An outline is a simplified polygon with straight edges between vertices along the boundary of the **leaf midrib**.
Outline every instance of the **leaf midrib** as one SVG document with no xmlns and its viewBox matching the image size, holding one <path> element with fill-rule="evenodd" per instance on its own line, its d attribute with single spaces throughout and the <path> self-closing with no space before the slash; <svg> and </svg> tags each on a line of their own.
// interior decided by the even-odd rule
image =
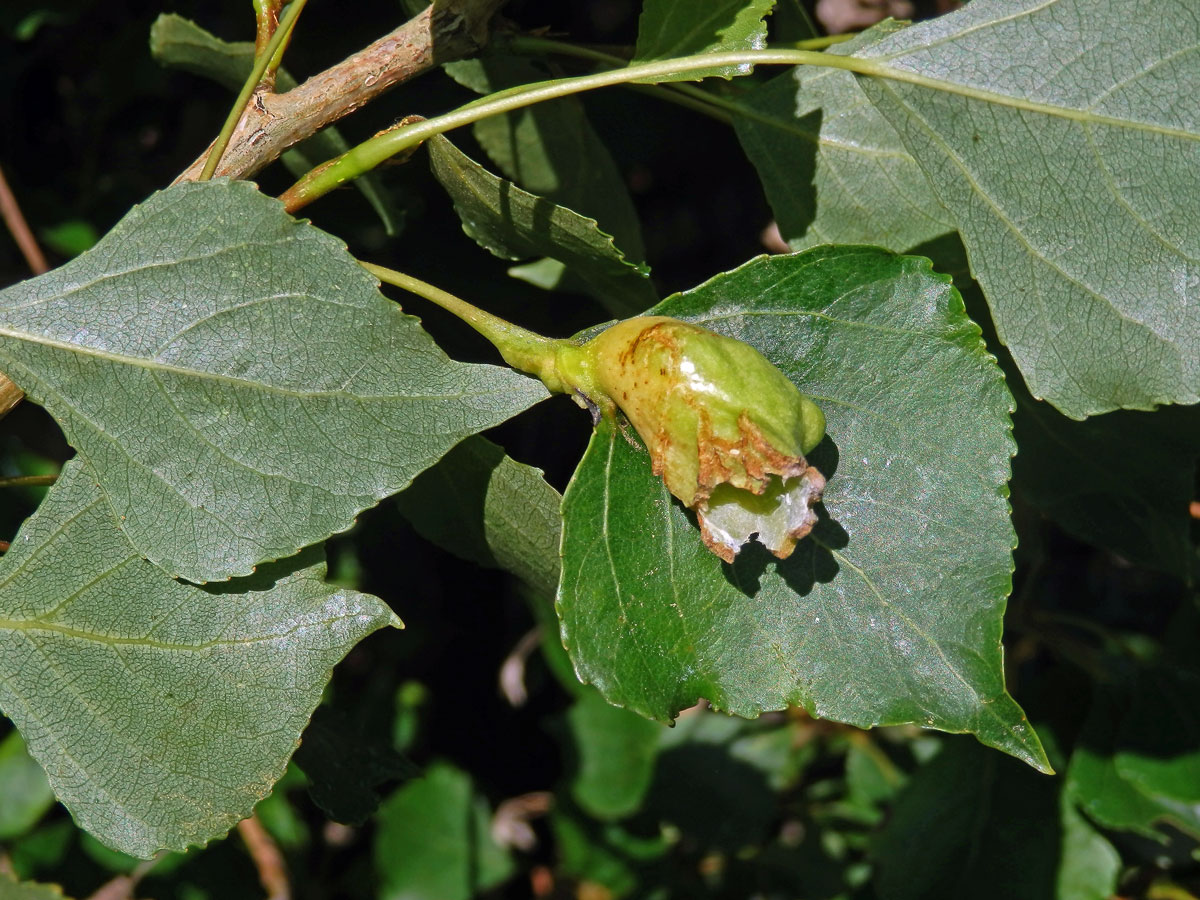
<svg viewBox="0 0 1200 900">
<path fill-rule="evenodd" d="M 183 377 L 224 383 L 292 398 L 306 399 L 321 398 L 348 398 L 361 401 L 396 402 L 405 400 L 420 401 L 431 399 L 448 399 L 475 398 L 489 391 L 474 390 L 454 393 L 384 394 L 357 394 L 342 387 L 334 389 L 297 389 L 249 379 L 170 364 L 157 360 L 123 354 L 68 342 L 0 326 L 0 337 L 101 360 L 107 362 L 176 375 Z M 0 348 L 0 359 L 13 360 L 10 354 Z M 50 381 L 43 376 L 36 376 L 39 380 Z M 491 393 L 504 393 L 499 388 Z"/>
<path fill-rule="evenodd" d="M 929 49 L 932 45 L 925 44 L 878 56 L 854 56 L 845 58 L 852 61 L 848 68 L 860 75 L 901 82 L 982 102 L 1050 116 L 1086 124 L 1100 125 L 1125 130 L 1134 130 L 1191 141 L 1200 141 L 1200 132 L 1153 123 L 1099 114 L 1090 110 L 1043 102 L 920 74 L 912 70 L 893 66 L 886 63 Z M 1198 49 L 1194 47 L 1182 48 L 1173 55 Z M 991 26 L 993 22 L 983 23 L 980 27 Z M 963 34 L 959 33 L 950 37 L 957 39 Z"/>
</svg>

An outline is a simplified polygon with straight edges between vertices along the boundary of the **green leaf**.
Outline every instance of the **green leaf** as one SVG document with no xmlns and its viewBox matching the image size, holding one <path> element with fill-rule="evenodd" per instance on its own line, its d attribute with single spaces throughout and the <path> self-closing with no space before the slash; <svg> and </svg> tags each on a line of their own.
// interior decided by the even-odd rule
<svg viewBox="0 0 1200 900">
<path fill-rule="evenodd" d="M 1076 423 L 1018 390 L 1014 432 L 1020 451 L 1014 461 L 1014 482 L 1025 499 L 1076 537 L 1110 550 L 1133 563 L 1158 569 L 1192 582 L 1197 565 L 1188 506 L 1195 494 L 1196 457 L 1200 452 L 1200 408 L 1168 407 L 1153 413 L 1122 411 Z"/>
<path fill-rule="evenodd" d="M 586 812 L 600 819 L 619 819 L 637 811 L 650 785 L 658 752 L 662 726 L 625 710 L 610 705 L 594 690 L 580 695 L 566 715 L 578 757 L 578 770 L 571 782 L 572 796 Z"/>
<path fill-rule="evenodd" d="M 760 177 L 783 238 L 796 250 L 823 243 L 873 243 L 901 252 L 954 229 L 954 225 L 922 171 L 905 148 L 897 132 L 869 101 L 852 73 L 842 69 L 799 66 L 740 96 L 737 102 L 746 112 L 733 116 L 737 136 Z M 879 40 L 901 27 L 890 20 L 827 52 L 843 56 Z"/>
<path fill-rule="evenodd" d="M 540 383 L 497 367 L 458 364 L 448 359 L 418 325 L 377 291 L 377 282 L 347 254 L 341 241 L 284 213 L 281 204 L 246 182 L 219 181 L 173 186 L 134 208 L 96 247 L 59 269 L 0 293 L 0 369 L 56 417 L 70 441 L 94 468 L 102 491 L 135 548 L 171 574 L 202 582 L 248 573 L 263 560 L 282 558 L 349 526 L 360 511 L 402 488 L 465 436 L 507 419 L 547 395 Z"/>
<path fill-rule="evenodd" d="M 34 826 L 56 801 L 42 767 L 28 753 L 24 742 L 19 732 L 13 731 L 0 742 L 0 797 L 3 801 L 0 805 L 0 840 L 7 840 L 24 834 Z"/>
<path fill-rule="evenodd" d="M 41 884 L 33 882 L 23 882 L 19 883 L 13 880 L 6 873 L 0 873 L 0 900 L 64 900 L 64 896 L 60 887 L 56 885 Z"/>
<path fill-rule="evenodd" d="M 634 64 L 710 52 L 730 52 L 739 50 L 760 49 L 766 47 L 767 27 L 764 20 L 774 7 L 776 0 L 711 0 L 699 5 L 692 0 L 645 0 L 639 22 Z M 652 82 L 675 81 L 694 81 L 709 77 L 722 77 L 726 79 L 750 73 L 752 66 L 745 64 L 693 71 L 665 78 L 654 78 Z"/>
<path fill-rule="evenodd" d="M 588 120 L 582 102 L 576 97 L 535 104 L 513 112 L 488 117 L 475 124 L 472 132 L 492 161 L 505 176 L 524 189 L 595 220 L 631 261 L 644 259 L 644 248 L 639 221 L 624 178 L 608 150 Z M 485 58 L 448 63 L 443 67 L 456 81 L 484 94 L 546 79 L 544 73 L 526 59 L 491 55 Z"/>
<path fill-rule="evenodd" d="M 1129 713 L 1123 720 L 1113 758 L 1117 772 L 1136 786 L 1142 793 L 1193 806 L 1200 806 L 1200 677 L 1177 669 L 1162 669 L 1143 672 L 1139 679 Z"/>
<path fill-rule="evenodd" d="M 1097 690 L 1089 715 L 1072 756 L 1068 772 L 1067 791 L 1092 819 L 1109 828 L 1136 832 L 1151 838 L 1165 839 L 1157 827 L 1166 821 L 1196 836 L 1200 836 L 1200 804 L 1152 792 L 1157 766 L 1152 753 L 1138 752 L 1137 748 L 1172 740 L 1175 722 L 1170 718 L 1153 723 L 1144 733 L 1126 726 L 1135 701 L 1112 688 Z M 1189 755 L 1193 765 L 1200 754 L 1200 749 L 1194 742 Z"/>
<path fill-rule="evenodd" d="M 236 94 L 242 87 L 252 69 L 255 52 L 255 42 L 226 42 L 189 20 L 175 14 L 160 14 L 150 28 L 150 52 L 156 61 L 167 68 L 177 68 L 214 80 Z M 283 154 L 280 160 L 297 179 L 316 166 L 349 150 L 349 144 L 336 127 L 330 126 L 318 132 Z M 399 235 L 404 223 L 404 215 L 386 191 L 376 173 L 367 172 L 354 179 L 354 184 L 373 208 L 389 236 Z M 282 94 L 298 85 L 282 66 L 276 74 L 276 90 Z"/>
<path fill-rule="evenodd" d="M 489 828 L 489 812 L 483 799 L 475 794 L 468 775 L 446 763 L 437 763 L 420 779 L 398 790 L 383 804 L 378 813 L 374 856 L 381 883 L 378 897 L 382 900 L 468 900 L 508 879 L 514 870 L 510 855 L 493 841 Z"/>
<path fill-rule="evenodd" d="M 874 846 L 878 869 L 874 884 L 880 900 L 922 900 L 926 898 L 957 897 L 1004 900 L 1107 900 L 1115 889 L 1119 862 L 1114 849 L 1062 800 L 1058 783 L 967 742 L 951 740 L 933 761 L 918 770 L 898 799 Z"/>
<path fill-rule="evenodd" d="M 395 499 L 400 510 L 422 536 L 458 556 L 486 566 L 505 569 L 521 578 L 542 597 L 553 598 L 559 581 L 560 563 L 558 552 L 561 534 L 560 495 L 545 480 L 539 470 L 510 459 L 499 446 L 477 435 L 467 439 L 422 474 Z"/>
<path fill-rule="evenodd" d="M 648 457 L 632 437 L 606 422 L 599 427 L 564 498 L 563 579 L 559 599 L 563 638 L 582 680 L 596 684 L 610 701 L 662 720 L 704 697 L 720 709 L 746 717 L 799 702 L 815 715 L 865 727 L 908 722 L 954 732 L 965 731 L 1040 768 L 1049 768 L 1036 736 L 1003 685 L 1001 640 L 1003 605 L 1011 584 L 1013 534 L 1006 507 L 1011 396 L 948 278 L 930 273 L 928 261 L 863 247 L 826 248 L 755 260 L 654 308 L 751 343 L 824 408 L 829 436 L 809 458 L 829 479 L 818 526 L 783 563 L 751 543 L 730 568 L 704 548 L 694 519 L 650 472 Z"/>
<path fill-rule="evenodd" d="M 602 232 L 595 221 L 517 187 L 511 182 L 494 175 L 466 156 L 445 138 L 437 135 L 428 142 L 432 172 L 451 197 L 466 234 L 495 256 L 514 260 L 545 256 L 553 258 L 585 282 L 590 292 L 630 311 L 641 311 L 658 299 L 648 276 L 648 268 L 629 262 L 607 233 Z"/>
<path fill-rule="evenodd" d="M 877 76 L 860 81 L 869 97 L 889 119 L 955 219 L 968 250 L 973 271 L 989 299 L 1000 337 L 1010 348 L 1034 396 L 1047 399 L 1074 419 L 1120 407 L 1146 409 L 1162 403 L 1192 403 L 1200 398 L 1200 169 L 1196 165 L 1200 125 L 1200 20 L 1189 2 L 1164 2 L 1148 17 L 1138 0 L 976 0 L 961 10 L 904 30 L 858 52 Z"/>
<path fill-rule="evenodd" d="M 1109 900 L 1114 894 L 1122 866 L 1120 856 L 1112 844 L 1090 824 L 1074 805 L 1064 797 L 1060 804 L 1062 832 L 1062 851 L 1054 900 Z"/>
<path fill-rule="evenodd" d="M 256 576 L 206 589 L 175 580 L 141 558 L 118 527 L 86 464 L 70 462 L 37 512 L 22 527 L 0 565 L 0 707 L 20 729 L 34 758 L 45 768 L 55 792 L 81 826 L 114 848 L 142 857 L 212 839 L 249 814 L 282 772 L 335 664 L 361 637 L 398 620 L 378 598 L 323 585 L 324 565 L 317 551 L 261 570 Z"/>
<path fill-rule="evenodd" d="M 304 733 L 303 740 L 293 759 L 308 778 L 310 797 L 331 820 L 352 825 L 362 825 L 374 813 L 380 802 L 380 788 L 384 785 L 419 775 L 417 767 L 381 741 L 354 724 L 342 710 L 327 706 L 318 708 Z"/>
</svg>

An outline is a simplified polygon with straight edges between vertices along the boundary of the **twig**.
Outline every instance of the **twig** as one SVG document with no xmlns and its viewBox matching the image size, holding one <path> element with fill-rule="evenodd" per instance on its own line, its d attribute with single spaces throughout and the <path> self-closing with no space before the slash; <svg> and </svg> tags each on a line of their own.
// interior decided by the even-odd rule
<svg viewBox="0 0 1200 900">
<path fill-rule="evenodd" d="M 280 21 L 277 29 L 264 50 L 257 56 L 246 80 L 234 102 L 233 106 L 221 130 L 209 151 L 198 180 L 207 181 L 212 177 L 228 145 L 237 125 L 245 116 L 252 97 L 258 88 L 264 75 L 273 63 L 277 69 L 287 41 L 298 17 L 308 0 L 292 0 Z"/>
<path fill-rule="evenodd" d="M 10 380 L 2 374 L 0 374 L 0 420 L 23 399 L 24 395 L 22 391 Z"/>
<path fill-rule="evenodd" d="M 32 272 L 39 275 L 49 270 L 46 259 L 24 217 L 18 203 L 7 182 L 0 168 L 0 213 Z M 0 373 L 0 418 L 2 418 L 23 399 L 24 393 L 6 376 Z"/>
<path fill-rule="evenodd" d="M 140 882 L 162 858 L 163 853 L 151 859 L 143 861 L 127 875 L 120 875 L 107 882 L 89 896 L 88 900 L 128 900 L 133 897 L 134 891 Z"/>
<path fill-rule="evenodd" d="M 246 179 L 267 166 L 289 148 L 393 87 L 438 65 L 474 53 L 486 43 L 488 22 L 504 0 L 450 0 L 430 7 L 374 43 L 284 94 L 265 93 L 259 96 L 240 121 L 214 175 Z M 208 155 L 208 149 L 175 181 L 197 181 Z"/>
<path fill-rule="evenodd" d="M 285 862 L 279 848 L 254 814 L 238 823 L 237 828 L 257 869 L 260 881 L 268 896 L 268 900 L 290 900 L 291 894 L 290 885 Z"/>
<path fill-rule="evenodd" d="M 54 484 L 58 477 L 57 475 L 30 475 L 28 476 L 22 476 L 0 477 L 0 488 L 24 486 L 48 486 Z"/>
<path fill-rule="evenodd" d="M 539 646 L 542 635 L 541 626 L 536 626 L 524 634 L 505 659 L 500 669 L 498 679 L 500 691 L 511 706 L 519 708 L 524 705 L 528 698 L 525 682 L 526 663 L 529 657 Z"/>
<path fill-rule="evenodd" d="M 264 52 L 278 25 L 282 0 L 253 0 L 256 18 L 255 56 L 260 55 Z M 272 82 L 268 87 L 274 87 Z"/>
<path fill-rule="evenodd" d="M 18 203 L 7 182 L 2 169 L 0 169 L 0 213 L 26 261 L 29 268 L 36 274 L 41 274 L 49 270 L 46 259 L 39 246 L 22 213 Z"/>
</svg>

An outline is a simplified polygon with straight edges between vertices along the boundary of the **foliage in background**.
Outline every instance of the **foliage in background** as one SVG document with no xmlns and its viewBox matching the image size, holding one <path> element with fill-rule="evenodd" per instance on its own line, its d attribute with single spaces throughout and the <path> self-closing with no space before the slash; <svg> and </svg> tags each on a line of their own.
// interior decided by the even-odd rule
<svg viewBox="0 0 1200 900">
<path fill-rule="evenodd" d="M 0 159 L 42 244 L 66 266 L 30 282 L 15 249 L 0 242 L 0 365 L 31 397 L 0 425 L 0 477 L 62 472 L 54 488 L 4 487 L 0 573 L 0 707 L 21 731 L 0 722 L 0 899 L 90 895 L 111 878 L 125 896 L 261 897 L 272 870 L 251 827 L 219 837 L 250 810 L 282 853 L 295 897 L 523 897 L 1088 898 L 1200 896 L 1200 613 L 1195 592 L 1198 414 L 1196 400 L 1200 30 L 1186 3 L 985 0 L 915 25 L 887 22 L 784 71 L 739 58 L 492 115 L 306 209 L 314 224 L 295 224 L 273 199 L 292 179 L 276 166 L 253 187 L 221 181 L 158 192 L 211 140 L 250 61 L 249 21 L 243 1 L 200 10 L 79 3 L 8 5 L 0 14 L 5 84 Z M 829 436 L 811 458 L 830 479 L 817 530 L 782 564 L 752 545 L 729 567 L 702 547 L 693 517 L 655 480 L 634 434 L 553 400 L 538 383 L 495 365 L 495 352 L 423 299 L 383 300 L 355 258 L 391 265 L 555 338 L 652 308 L 751 342 L 826 409 Z M 813 36 L 798 2 L 512 2 L 485 52 L 408 83 L 284 158 L 293 175 L 414 113 L 430 118 L 491 92 L 616 64 L 774 47 Z M 353 16 L 313 0 L 287 54 L 298 78 L 329 65 L 397 24 L 395 4 L 357 5 Z M 770 219 L 796 254 L 754 259 Z"/>
</svg>

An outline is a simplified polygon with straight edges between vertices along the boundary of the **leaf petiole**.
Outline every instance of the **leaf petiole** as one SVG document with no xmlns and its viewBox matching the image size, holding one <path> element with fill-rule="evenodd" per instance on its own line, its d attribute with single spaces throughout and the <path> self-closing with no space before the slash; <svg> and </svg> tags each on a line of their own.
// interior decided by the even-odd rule
<svg viewBox="0 0 1200 900">
<path fill-rule="evenodd" d="M 552 391 L 562 392 L 567 389 L 557 374 L 556 355 L 558 348 L 570 342 L 545 337 L 504 320 L 444 290 L 407 274 L 359 260 L 359 264 L 381 281 L 427 299 L 469 325 L 496 347 L 505 361 L 514 368 L 537 377 Z"/>
<path fill-rule="evenodd" d="M 0 488 L 15 487 L 48 486 L 53 484 L 58 480 L 58 475 L 29 475 L 27 476 L 16 476 L 0 478 Z"/>
<path fill-rule="evenodd" d="M 198 181 L 206 181 L 211 179 L 248 104 L 254 91 L 269 68 L 273 71 L 278 68 L 282 50 L 300 13 L 308 0 L 292 0 L 284 12 L 274 33 L 265 50 L 256 57 L 254 65 L 235 101 L 230 113 L 210 151 Z"/>
<path fill-rule="evenodd" d="M 501 91 L 465 105 L 451 112 L 375 136 L 309 172 L 280 196 L 288 212 L 293 212 L 349 181 L 371 170 L 392 156 L 416 146 L 433 136 L 500 114 L 546 101 L 608 86 L 666 78 L 672 75 L 717 67 L 747 65 L 812 65 L 841 68 L 872 76 L 914 80 L 918 77 L 890 70 L 878 61 L 805 50 L 767 49 L 704 54 L 656 61 L 587 75 L 550 80 Z"/>
</svg>

